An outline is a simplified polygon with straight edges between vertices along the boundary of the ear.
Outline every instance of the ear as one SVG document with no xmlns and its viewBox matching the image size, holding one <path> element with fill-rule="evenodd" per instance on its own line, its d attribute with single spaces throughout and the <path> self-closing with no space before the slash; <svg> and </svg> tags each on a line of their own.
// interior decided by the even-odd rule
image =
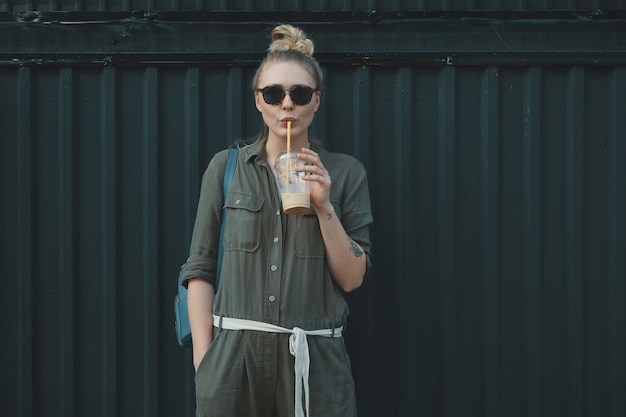
<svg viewBox="0 0 626 417">
<path fill-rule="evenodd" d="M 316 91 L 314 94 L 313 100 L 315 100 L 315 104 L 314 111 L 317 112 L 321 103 L 321 97 L 322 95 L 321 91 Z"/>
<path fill-rule="evenodd" d="M 255 91 L 254 94 L 255 99 L 255 103 L 256 107 L 259 112 L 262 112 L 261 105 L 261 101 L 259 100 L 263 100 L 261 93 L 259 91 Z"/>
</svg>

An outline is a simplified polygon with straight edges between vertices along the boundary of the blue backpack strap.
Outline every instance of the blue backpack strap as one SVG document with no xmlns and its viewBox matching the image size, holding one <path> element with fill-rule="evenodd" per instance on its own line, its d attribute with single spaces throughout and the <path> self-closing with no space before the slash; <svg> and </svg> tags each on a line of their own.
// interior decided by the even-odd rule
<svg viewBox="0 0 626 417">
<path fill-rule="evenodd" d="M 223 191 L 224 201 L 225 201 L 230 189 L 236 168 L 239 149 L 237 145 L 233 145 L 228 150 L 228 157 L 224 176 Z M 227 211 L 224 203 L 220 228 L 220 233 L 218 255 L 217 262 L 215 286 L 215 291 L 217 291 L 220 279 L 222 262 L 224 249 L 223 246 L 223 237 Z"/>
</svg>

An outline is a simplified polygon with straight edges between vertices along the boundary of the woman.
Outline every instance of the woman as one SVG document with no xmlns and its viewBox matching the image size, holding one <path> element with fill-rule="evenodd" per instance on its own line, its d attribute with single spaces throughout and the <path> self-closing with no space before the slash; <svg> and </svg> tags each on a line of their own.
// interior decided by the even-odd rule
<svg viewBox="0 0 626 417">
<path fill-rule="evenodd" d="M 188 306 L 193 342 L 193 360 L 196 371 L 197 416 L 302 416 L 315 417 L 328 416 L 347 417 L 356 415 L 354 388 L 349 361 L 341 335 L 349 311 L 342 294 L 359 288 L 370 265 L 369 225 L 372 221 L 366 174 L 362 164 L 352 157 L 327 151 L 311 142 L 307 132 L 322 99 L 322 74 L 319 65 L 312 56 L 314 45 L 301 30 L 284 24 L 272 30 L 272 44 L 253 80 L 255 102 L 266 127 L 256 142 L 239 150 L 237 166 L 229 194 L 223 197 L 222 187 L 227 151 L 220 152 L 211 161 L 204 176 L 185 280 L 188 286 Z M 297 168 L 310 185 L 311 212 L 299 215 L 283 214 L 273 171 L 273 163 L 279 153 L 287 149 L 288 124 L 290 128 L 291 149 L 299 151 L 298 158 L 307 164 Z M 219 291 L 214 294 L 216 260 L 223 203 L 227 209 L 224 237 L 224 254 Z"/>
</svg>

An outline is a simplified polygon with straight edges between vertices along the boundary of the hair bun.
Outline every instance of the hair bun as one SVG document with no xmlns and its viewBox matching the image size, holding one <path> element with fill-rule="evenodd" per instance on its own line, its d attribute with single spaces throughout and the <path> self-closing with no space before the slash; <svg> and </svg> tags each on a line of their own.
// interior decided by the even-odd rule
<svg viewBox="0 0 626 417">
<path fill-rule="evenodd" d="M 272 43 L 269 48 L 269 52 L 273 52 L 296 51 L 301 53 L 308 57 L 313 57 L 314 45 L 312 40 L 308 38 L 305 32 L 300 29 L 290 25 L 282 25 L 275 27 L 272 31 Z"/>
</svg>

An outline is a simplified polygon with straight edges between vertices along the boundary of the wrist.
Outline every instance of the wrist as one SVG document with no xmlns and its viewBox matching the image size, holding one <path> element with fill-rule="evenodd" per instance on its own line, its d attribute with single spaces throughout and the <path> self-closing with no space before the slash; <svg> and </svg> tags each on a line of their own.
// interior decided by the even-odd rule
<svg viewBox="0 0 626 417">
<path fill-rule="evenodd" d="M 329 202 L 327 202 L 327 203 L 320 207 L 316 207 L 316 211 L 318 218 L 328 220 L 332 219 L 335 215 L 335 213 L 334 206 Z"/>
</svg>

